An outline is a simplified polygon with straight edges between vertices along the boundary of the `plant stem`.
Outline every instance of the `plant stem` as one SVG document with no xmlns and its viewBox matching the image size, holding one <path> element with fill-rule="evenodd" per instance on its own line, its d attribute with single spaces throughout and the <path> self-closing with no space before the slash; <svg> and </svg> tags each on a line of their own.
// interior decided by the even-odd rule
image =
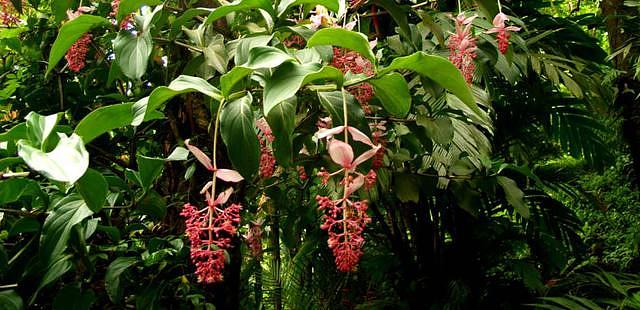
<svg viewBox="0 0 640 310">
<path fill-rule="evenodd" d="M 211 195 L 211 200 L 215 201 L 216 186 L 217 172 L 217 151 L 218 133 L 220 120 L 220 116 L 222 108 L 225 102 L 224 97 L 220 102 L 219 106 L 216 113 L 215 120 L 213 138 L 212 162 L 213 168 L 212 178 Z M 210 249 L 213 238 L 212 233 L 213 227 L 212 227 L 214 208 L 213 203 L 207 202 L 209 206 L 208 236 L 209 238 L 208 248 Z"/>
<path fill-rule="evenodd" d="M 347 201 L 348 197 L 349 175 L 349 168 L 345 168 L 345 173 L 343 183 L 344 183 L 343 192 L 342 206 L 343 218 L 343 230 L 345 241 L 348 241 L 347 226 L 346 222 L 347 218 L 347 210 L 348 206 Z M 343 100 L 343 114 L 344 136 L 344 142 L 348 144 L 348 115 L 347 102 L 344 87 L 341 91 Z"/>
<path fill-rule="evenodd" d="M 499 12 L 500 13 L 502 13 L 502 9 L 501 2 L 500 0 L 497 1 Z"/>
</svg>

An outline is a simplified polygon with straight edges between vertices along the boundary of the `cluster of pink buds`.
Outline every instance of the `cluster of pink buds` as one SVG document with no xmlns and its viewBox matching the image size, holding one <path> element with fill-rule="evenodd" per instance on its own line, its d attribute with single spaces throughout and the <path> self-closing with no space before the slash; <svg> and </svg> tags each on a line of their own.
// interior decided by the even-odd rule
<svg viewBox="0 0 640 310">
<path fill-rule="evenodd" d="M 362 234 L 365 227 L 371 220 L 366 213 L 368 206 L 366 200 L 357 201 L 351 198 L 352 194 L 368 182 L 371 187 L 371 173 L 364 175 L 357 171 L 357 167 L 374 156 L 381 147 L 375 144 L 363 133 L 354 127 L 346 126 L 339 126 L 331 129 L 320 129 L 317 134 L 318 139 L 328 138 L 327 149 L 332 160 L 342 168 L 332 173 L 322 169 L 319 175 L 325 184 L 330 177 L 343 173 L 340 183 L 343 187 L 342 198 L 335 200 L 329 197 L 321 196 L 316 197 L 320 210 L 324 211 L 322 229 L 328 231 L 328 246 L 332 250 L 337 268 L 344 272 L 350 272 L 355 270 L 363 252 L 362 248 L 364 241 Z M 352 147 L 347 143 L 349 134 L 353 140 L 366 144 L 371 148 L 355 158 Z M 332 136 L 344 132 L 344 141 L 338 140 Z M 375 182 L 375 171 L 372 181 Z"/>
<path fill-rule="evenodd" d="M 509 46 L 509 39 L 512 32 L 517 32 L 521 29 L 519 27 L 511 26 L 506 26 L 505 22 L 509 20 L 508 16 L 501 12 L 497 14 L 493 20 L 493 25 L 494 27 L 488 30 L 487 33 L 497 33 L 498 46 L 499 50 L 502 54 L 506 54 Z"/>
<path fill-rule="evenodd" d="M 363 74 L 369 77 L 375 74 L 372 63 L 367 59 L 361 56 L 359 53 L 342 48 L 333 47 L 333 53 L 332 66 L 339 69 L 345 74 L 350 71 L 353 74 Z M 374 90 L 371 84 L 367 83 L 360 83 L 362 84 L 355 85 L 348 88 L 349 92 L 353 95 L 362 107 L 365 113 L 366 114 L 370 114 L 371 110 L 368 103 L 374 96 Z"/>
<path fill-rule="evenodd" d="M 238 172 L 228 169 L 217 169 L 208 156 L 198 148 L 189 144 L 189 140 L 185 140 L 185 144 L 189 150 L 209 171 L 213 172 L 214 178 L 203 187 L 200 193 L 205 195 L 206 207 L 199 209 L 195 206 L 188 203 L 184 205 L 181 214 L 185 219 L 186 228 L 185 233 L 191 242 L 190 257 L 196 268 L 195 274 L 198 278 L 198 282 L 209 283 L 219 282 L 223 280 L 223 272 L 225 264 L 225 250 L 233 247 L 233 239 L 236 235 L 240 220 L 241 204 L 232 204 L 225 208 L 224 206 L 233 192 L 233 188 L 229 188 L 215 196 L 216 179 L 234 183 L 240 182 L 243 178 Z"/>
<path fill-rule="evenodd" d="M 109 15 L 114 20 L 112 21 L 114 25 L 117 23 L 117 16 L 119 8 L 120 2 L 120 0 L 115 0 L 111 2 L 111 4 L 112 10 Z M 131 14 L 126 15 L 128 16 L 123 17 L 119 25 L 120 30 L 121 29 L 128 29 L 132 27 L 133 19 L 133 15 Z"/>
<path fill-rule="evenodd" d="M 454 17 L 456 31 L 449 37 L 448 46 L 450 52 L 449 59 L 462 73 L 465 79 L 468 83 L 472 83 L 473 74 L 475 70 L 475 65 L 474 60 L 477 56 L 476 51 L 476 38 L 472 36 L 471 29 L 473 20 L 477 17 L 476 15 L 466 18 L 465 18 L 464 13 L 460 13 L 455 19 Z"/>
<path fill-rule="evenodd" d="M 69 48 L 65 56 L 70 70 L 74 72 L 79 72 L 84 68 L 86 63 L 86 59 L 92 39 L 92 35 L 88 33 L 85 33 Z M 85 13 L 93 12 L 93 9 L 89 7 L 85 7 L 81 6 L 75 11 L 68 10 L 67 13 L 68 19 L 72 20 Z"/>
<path fill-rule="evenodd" d="M 274 137 L 270 128 L 267 122 L 264 118 L 259 118 L 255 123 L 258 130 L 258 136 L 261 148 L 260 151 L 259 173 L 262 178 L 269 178 L 274 174 L 275 170 L 276 159 L 270 146 L 270 143 L 274 141 L 275 137 Z"/>
<path fill-rule="evenodd" d="M 13 26 L 17 25 L 20 21 L 19 13 L 18 12 L 13 5 L 10 0 L 0 0 L 0 23 L 6 26 Z"/>
<path fill-rule="evenodd" d="M 263 220 L 259 219 L 250 223 L 249 230 L 245 237 L 248 246 L 251 254 L 253 257 L 258 258 L 262 255 L 262 235 L 263 231 L 262 228 Z"/>
</svg>

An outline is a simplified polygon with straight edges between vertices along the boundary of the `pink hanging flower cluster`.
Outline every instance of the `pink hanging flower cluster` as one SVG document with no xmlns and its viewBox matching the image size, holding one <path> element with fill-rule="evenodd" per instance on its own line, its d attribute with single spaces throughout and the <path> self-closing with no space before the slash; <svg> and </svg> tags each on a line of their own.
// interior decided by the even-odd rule
<svg viewBox="0 0 640 310">
<path fill-rule="evenodd" d="M 316 199 L 320 210 L 324 211 L 322 229 L 328 232 L 328 246 L 332 250 L 338 270 L 345 272 L 355 271 L 360 258 L 363 253 L 362 248 L 364 241 L 362 234 L 365 227 L 371 220 L 366 213 L 368 207 L 366 199 L 358 201 L 351 198 L 352 194 L 365 184 L 371 181 L 371 174 L 364 175 L 356 170 L 358 166 L 373 157 L 381 147 L 375 144 L 364 134 L 356 128 L 348 126 L 339 126 L 331 129 L 320 129 L 317 134 L 318 139 L 328 138 L 327 147 L 331 160 L 342 168 L 331 173 L 323 169 L 319 174 L 325 184 L 330 177 L 343 173 L 340 183 L 343 187 L 342 198 L 335 200 L 329 197 L 317 195 Z M 350 145 L 332 136 L 345 132 L 345 141 L 349 134 L 354 140 L 372 147 L 356 158 Z"/>
<path fill-rule="evenodd" d="M 92 39 L 92 34 L 86 33 L 80 38 L 70 47 L 65 56 L 66 61 L 67 60 L 70 71 L 78 72 L 82 70 L 85 66 L 86 62 L 86 57 L 89 51 L 89 49 Z"/>
<path fill-rule="evenodd" d="M 0 0 L 0 23 L 6 26 L 13 26 L 17 25 L 20 21 L 19 13 L 18 12 L 13 5 L 10 0 Z"/>
<path fill-rule="evenodd" d="M 260 176 L 264 178 L 268 178 L 272 176 L 275 172 L 275 168 L 276 160 L 272 150 L 269 145 L 275 139 L 270 128 L 268 124 L 264 118 L 259 118 L 255 123 L 258 130 L 258 135 L 261 147 L 260 152 L 261 152 L 259 166 L 259 170 Z"/>
<path fill-rule="evenodd" d="M 460 13 L 455 19 L 454 17 L 456 31 L 449 37 L 448 46 L 450 52 L 449 59 L 462 73 L 465 79 L 468 83 L 472 83 L 473 74 L 475 70 L 475 65 L 474 60 L 477 56 L 476 51 L 476 38 L 471 34 L 472 21 L 477 17 L 476 15 L 466 18 L 465 18 L 464 13 Z"/>
<path fill-rule="evenodd" d="M 374 70 L 371 62 L 360 55 L 359 53 L 342 48 L 333 47 L 333 53 L 332 66 L 339 69 L 345 74 L 350 71 L 353 74 L 363 74 L 369 77 L 374 75 Z M 366 114 L 370 114 L 371 110 L 368 103 L 374 96 L 374 90 L 371 84 L 367 83 L 360 83 L 362 84 L 355 85 L 348 88 L 349 92 L 353 95 L 360 104 Z"/>
<path fill-rule="evenodd" d="M 263 221 L 261 220 L 251 221 L 250 225 L 249 230 L 245 238 L 251 254 L 254 257 L 259 258 L 262 254 L 262 232 L 263 234 L 262 225 Z"/>
<path fill-rule="evenodd" d="M 520 31 L 520 27 L 510 26 L 506 26 L 505 22 L 509 20 L 509 16 L 501 12 L 497 14 L 493 20 L 493 25 L 494 27 L 488 30 L 487 33 L 497 33 L 497 38 L 499 51 L 503 54 L 506 54 L 509 46 L 509 39 L 512 32 L 516 32 Z"/>
<path fill-rule="evenodd" d="M 117 22 L 117 16 L 119 8 L 120 2 L 120 0 L 115 0 L 111 2 L 112 11 L 108 15 L 114 19 L 113 22 L 114 26 Z M 120 30 L 121 29 L 127 29 L 131 27 L 132 25 L 133 17 L 131 13 L 123 18 L 119 25 Z"/>
<path fill-rule="evenodd" d="M 377 123 L 371 123 L 370 126 L 372 130 L 372 140 L 375 145 L 380 145 L 380 149 L 376 153 L 372 161 L 372 165 L 371 169 L 375 171 L 382 167 L 384 163 L 383 161 L 385 152 L 386 142 L 385 136 L 386 134 L 385 120 Z"/>
<path fill-rule="evenodd" d="M 74 72 L 79 72 L 84 68 L 86 63 L 86 59 L 92 39 L 92 35 L 88 33 L 85 33 L 69 48 L 65 56 L 67 62 L 70 70 Z M 93 9 L 89 7 L 85 7 L 81 6 L 75 11 L 68 10 L 67 13 L 68 19 L 72 20 L 85 13 L 93 12 Z"/>
<path fill-rule="evenodd" d="M 192 262 L 196 267 L 195 273 L 198 278 L 198 282 L 209 283 L 219 282 L 223 280 L 223 272 L 225 264 L 225 250 L 233 248 L 232 239 L 236 235 L 240 220 L 240 212 L 242 208 L 240 204 L 232 204 L 227 207 L 223 207 L 231 196 L 234 188 L 229 188 L 222 192 L 214 199 L 216 179 L 205 184 L 200 193 L 205 195 L 207 207 L 200 209 L 189 203 L 184 205 L 181 214 L 185 219 L 186 228 L 185 233 L 191 244 L 190 254 Z M 185 144 L 189 150 L 208 170 L 213 172 L 216 178 L 226 182 L 237 183 L 244 179 L 239 173 L 233 170 L 215 168 L 210 158 L 198 148 L 189 144 L 189 140 L 185 140 Z"/>
</svg>

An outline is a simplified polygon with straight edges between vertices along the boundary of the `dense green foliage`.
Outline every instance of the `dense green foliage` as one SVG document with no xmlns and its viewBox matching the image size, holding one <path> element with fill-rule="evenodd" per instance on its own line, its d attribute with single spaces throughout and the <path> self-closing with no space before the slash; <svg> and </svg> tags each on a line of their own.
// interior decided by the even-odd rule
<svg viewBox="0 0 640 310">
<path fill-rule="evenodd" d="M 116 308 L 161 309 L 515 309 L 533 307 L 552 309 L 598 309 L 610 307 L 640 309 L 639 153 L 632 137 L 640 132 L 636 123 L 638 63 L 638 1 L 551 1 L 239 0 L 235 1 L 157 0 L 82 1 L 0 0 L 0 281 L 0 309 L 44 308 L 63 309 Z"/>
</svg>

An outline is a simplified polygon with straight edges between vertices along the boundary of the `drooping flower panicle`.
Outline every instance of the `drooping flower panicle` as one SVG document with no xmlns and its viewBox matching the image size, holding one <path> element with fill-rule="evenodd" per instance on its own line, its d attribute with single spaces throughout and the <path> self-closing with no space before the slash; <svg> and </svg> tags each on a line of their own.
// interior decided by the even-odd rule
<svg viewBox="0 0 640 310">
<path fill-rule="evenodd" d="M 454 19 L 455 23 L 455 32 L 449 36 L 448 47 L 450 52 L 449 59 L 462 73 L 465 79 L 468 83 L 472 83 L 473 74 L 475 70 L 475 65 L 474 60 L 477 56 L 476 51 L 476 38 L 471 34 L 472 22 L 477 17 L 476 15 L 466 18 L 465 17 L 464 13 L 461 13 Z"/>
<path fill-rule="evenodd" d="M 258 136 L 260 144 L 260 152 L 259 171 L 261 178 L 268 178 L 274 175 L 275 170 L 276 160 L 272 149 L 270 145 L 275 139 L 269 126 L 267 122 L 264 118 L 259 118 L 255 123 L 258 130 Z"/>
<path fill-rule="evenodd" d="M 89 33 L 85 33 L 69 48 L 65 56 L 65 58 L 67 61 L 69 69 L 74 72 L 79 72 L 85 67 L 86 63 L 86 59 L 92 39 L 92 35 Z M 85 13 L 93 12 L 93 8 L 81 6 L 75 11 L 67 10 L 67 16 L 70 21 Z"/>
<path fill-rule="evenodd" d="M 494 27 L 488 30 L 487 33 L 497 33 L 496 38 L 497 38 L 499 51 L 504 55 L 508 51 L 509 43 L 511 32 L 516 32 L 520 31 L 520 27 L 510 26 L 506 26 L 505 22 L 509 20 L 509 16 L 501 12 L 494 17 L 493 22 Z"/>
<path fill-rule="evenodd" d="M 333 53 L 332 66 L 340 70 L 344 74 L 350 72 L 353 74 L 363 74 L 369 77 L 375 75 L 372 63 L 367 59 L 361 56 L 359 53 L 342 48 L 333 47 Z M 370 114 L 371 110 L 368 103 L 374 96 L 374 90 L 371 84 L 367 83 L 362 83 L 355 85 L 348 88 L 349 92 L 354 96 L 361 106 L 366 114 Z"/>
<path fill-rule="evenodd" d="M 188 203 L 184 205 L 181 214 L 185 219 L 186 228 L 185 233 L 191 244 L 190 254 L 192 262 L 196 267 L 195 273 L 200 283 L 213 283 L 222 281 L 225 262 L 225 250 L 233 248 L 233 239 L 237 234 L 237 229 L 240 223 L 240 213 L 242 206 L 234 203 L 227 207 L 223 207 L 230 197 L 233 191 L 231 187 L 220 193 L 215 198 L 215 178 L 226 182 L 239 182 L 244 179 L 238 172 L 228 169 L 216 169 L 210 158 L 198 148 L 192 145 L 186 139 L 185 144 L 189 150 L 203 166 L 214 173 L 215 177 L 212 181 L 207 182 L 200 192 L 205 196 L 206 207 L 199 209 L 195 206 Z"/>
<path fill-rule="evenodd" d="M 320 210 L 324 211 L 323 222 L 320 228 L 328 232 L 328 246 L 332 250 L 338 270 L 345 272 L 355 271 L 363 252 L 364 239 L 362 235 L 366 224 L 371 221 L 366 212 L 368 205 L 366 200 L 352 200 L 351 195 L 362 186 L 371 187 L 375 181 L 375 172 L 371 171 L 365 176 L 357 170 L 358 166 L 373 157 L 381 147 L 375 144 L 363 133 L 354 127 L 346 126 L 339 126 L 329 129 L 321 128 L 316 135 L 319 139 L 327 139 L 327 148 L 332 161 L 342 168 L 331 173 L 323 169 L 317 175 L 322 178 L 322 183 L 326 184 L 331 177 L 343 172 L 343 176 L 339 184 L 343 185 L 342 198 L 334 200 L 329 197 L 317 195 L 316 199 Z M 350 144 L 333 137 L 344 132 L 346 141 L 347 135 L 351 136 L 352 140 L 360 142 L 371 147 L 356 158 Z"/>
</svg>

